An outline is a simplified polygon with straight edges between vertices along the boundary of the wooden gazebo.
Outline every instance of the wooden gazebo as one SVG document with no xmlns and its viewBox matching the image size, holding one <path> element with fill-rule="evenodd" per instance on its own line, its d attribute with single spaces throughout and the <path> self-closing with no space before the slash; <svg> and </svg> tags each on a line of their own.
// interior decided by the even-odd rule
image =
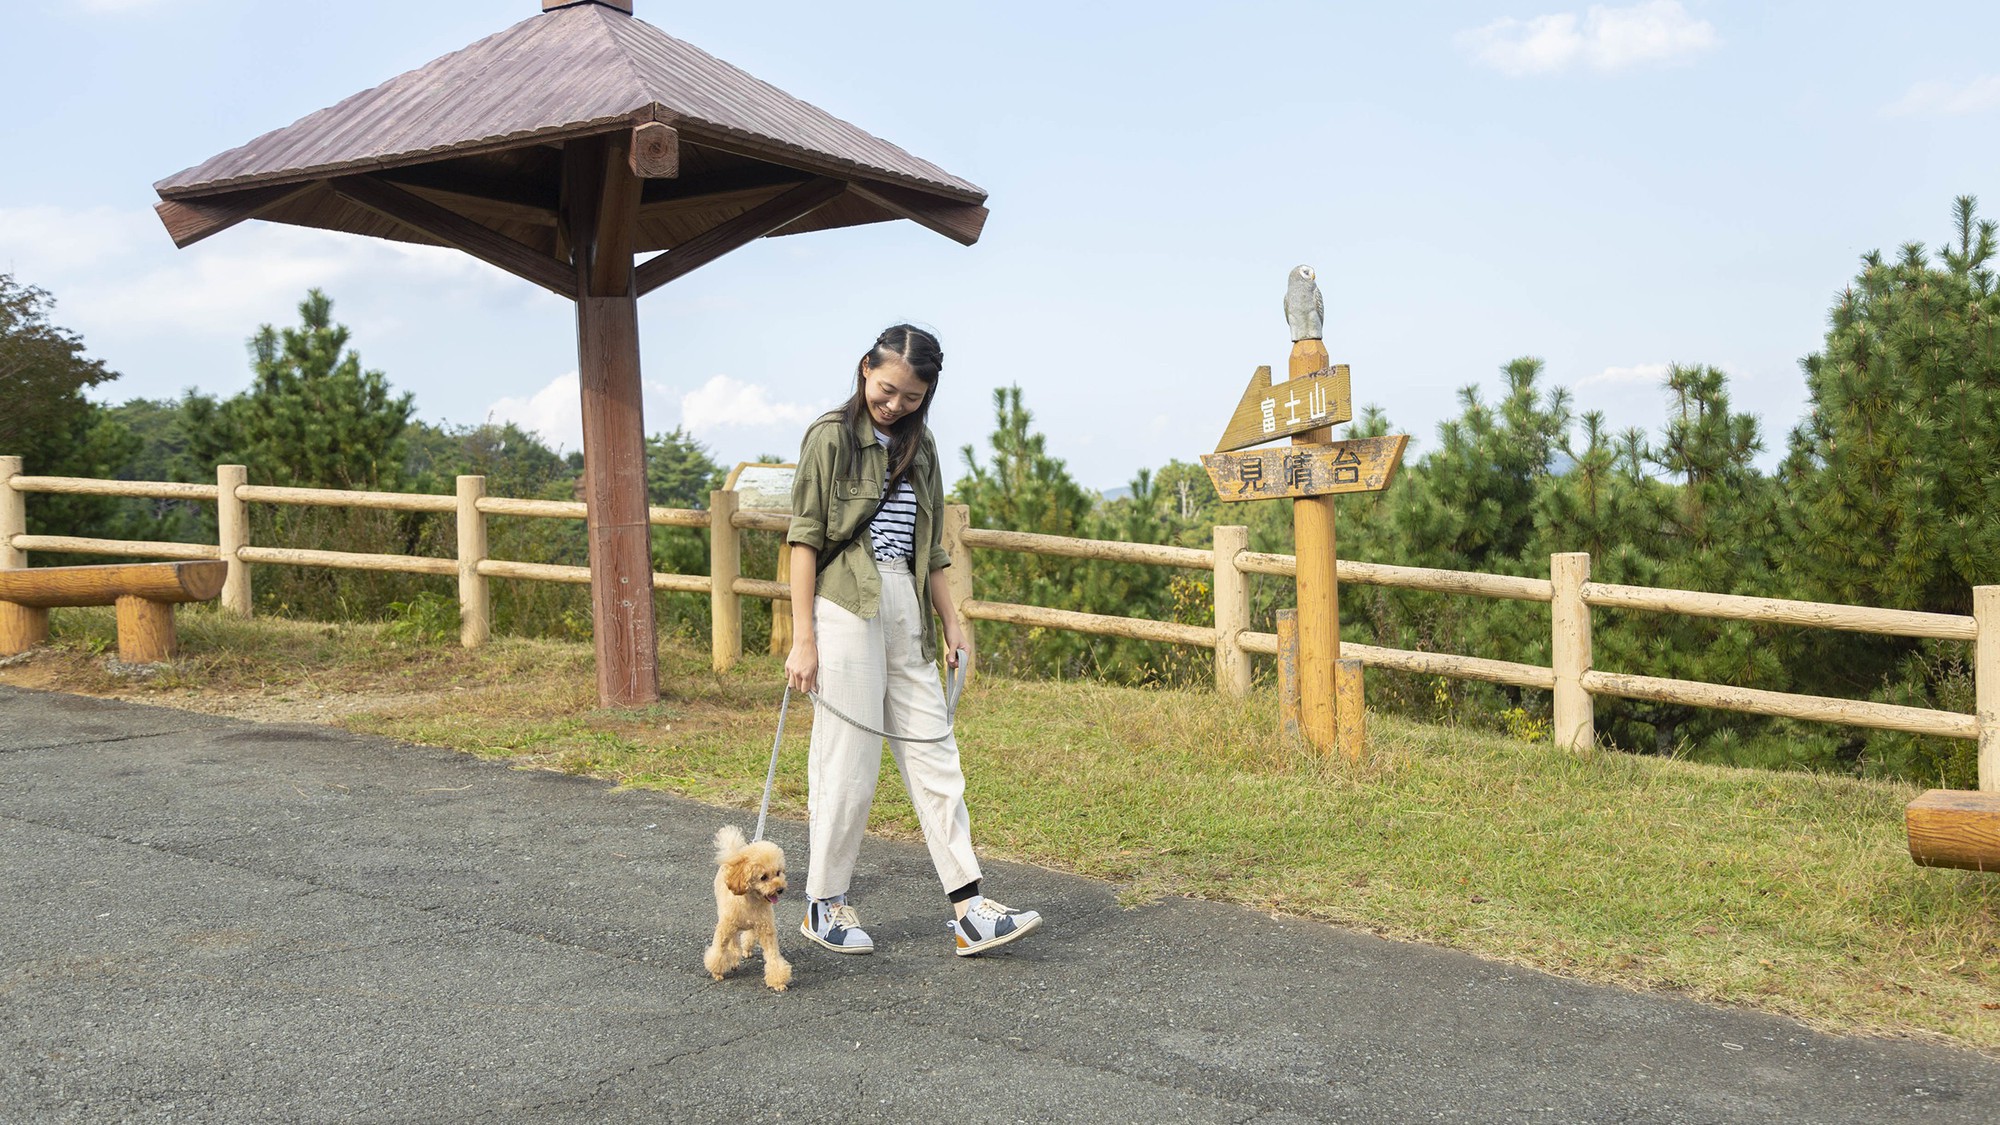
<svg viewBox="0 0 2000 1125">
<path fill-rule="evenodd" d="M 541 14 L 156 183 L 159 213 L 176 245 L 184 247 L 249 218 L 452 247 L 576 302 L 598 695 L 604 705 L 633 705 L 658 698 L 636 298 L 757 238 L 907 218 L 968 246 L 978 238 L 987 214 L 983 190 L 632 17 L 630 0 L 541 0 Z"/>
</svg>

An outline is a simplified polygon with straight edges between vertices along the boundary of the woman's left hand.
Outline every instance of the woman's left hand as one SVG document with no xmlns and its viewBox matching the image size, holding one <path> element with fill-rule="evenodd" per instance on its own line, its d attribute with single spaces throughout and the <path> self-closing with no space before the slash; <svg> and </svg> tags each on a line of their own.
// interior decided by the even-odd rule
<svg viewBox="0 0 2000 1125">
<path fill-rule="evenodd" d="M 945 628 L 944 635 L 947 650 L 946 655 L 947 667 L 958 670 L 962 659 L 969 662 L 972 654 L 970 642 L 958 628 Z"/>
</svg>

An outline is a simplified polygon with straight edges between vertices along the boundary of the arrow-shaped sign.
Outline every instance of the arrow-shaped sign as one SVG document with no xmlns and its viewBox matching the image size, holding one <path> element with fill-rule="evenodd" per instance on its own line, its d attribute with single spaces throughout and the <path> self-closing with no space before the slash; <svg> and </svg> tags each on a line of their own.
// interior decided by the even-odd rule
<svg viewBox="0 0 2000 1125">
<path fill-rule="evenodd" d="M 1270 366 L 1257 368 L 1216 449 L 1217 453 L 1243 449 L 1299 433 L 1349 421 L 1353 415 L 1348 365 L 1340 364 L 1310 375 L 1295 377 L 1273 389 Z"/>
<path fill-rule="evenodd" d="M 1328 443 L 1205 455 L 1201 458 L 1221 501 L 1243 501 L 1289 497 L 1294 498 L 1385 490 L 1397 469 L 1408 438 L 1405 434 Z"/>
</svg>

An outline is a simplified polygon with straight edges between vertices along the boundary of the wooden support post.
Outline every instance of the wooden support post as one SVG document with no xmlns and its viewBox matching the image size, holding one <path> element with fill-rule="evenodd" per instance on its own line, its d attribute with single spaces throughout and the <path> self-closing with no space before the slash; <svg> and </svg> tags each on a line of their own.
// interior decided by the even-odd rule
<svg viewBox="0 0 2000 1125">
<path fill-rule="evenodd" d="M 1248 527 L 1238 525 L 1221 525 L 1213 528 L 1213 589 L 1216 642 L 1214 651 L 1216 688 L 1225 694 L 1240 698 L 1248 695 L 1251 687 L 1251 667 L 1249 653 L 1242 646 L 1240 637 L 1248 629 L 1250 612 L 1247 576 L 1236 566 L 1236 556 L 1248 548 Z"/>
<path fill-rule="evenodd" d="M 1978 726 L 1977 787 L 1981 792 L 2000 792 L 2000 586 L 1987 585 L 1974 587 L 1974 613 L 1977 637 L 1975 644 L 1975 707 Z"/>
<path fill-rule="evenodd" d="M 1364 665 L 1359 659 L 1344 658 L 1336 662 L 1335 685 L 1337 724 L 1337 749 L 1349 761 L 1358 761 L 1365 755 L 1365 725 Z"/>
<path fill-rule="evenodd" d="M 25 606 L 0 600 L 0 657 L 13 656 L 47 642 L 49 638 L 49 609 L 42 607 Z"/>
<path fill-rule="evenodd" d="M 14 536 L 26 534 L 26 496 L 13 488 L 13 478 L 23 475 L 24 461 L 19 455 L 0 456 L 0 570 L 22 569 L 28 566 L 28 553 L 12 545 Z M 0 601 L 0 657 L 11 656 L 46 642 L 49 636 L 48 609 Z"/>
<path fill-rule="evenodd" d="M 1582 587 L 1589 579 L 1590 555 L 1578 552 L 1551 555 L 1552 598 L 1552 662 L 1555 681 L 1553 705 L 1554 742 L 1559 748 L 1588 751 L 1596 746 L 1593 699 L 1582 683 L 1583 675 L 1592 669 L 1591 625 L 1588 607 L 1582 597 Z"/>
<path fill-rule="evenodd" d="M 486 478 L 482 475 L 458 475 L 456 479 L 456 528 L 459 606 L 461 621 L 460 638 L 462 647 L 475 648 L 484 645 L 490 638 L 490 598 L 489 581 L 477 568 L 488 556 L 488 530 L 485 515 L 478 510 L 478 501 L 486 496 Z"/>
<path fill-rule="evenodd" d="M 640 184 L 627 163 L 630 133 L 574 139 L 564 144 L 561 219 L 576 276 L 585 494 L 599 700 L 604 706 L 636 706 L 655 702 L 659 696 L 636 294 L 633 263 Z"/>
<path fill-rule="evenodd" d="M 240 557 L 240 551 L 250 543 L 248 503 L 239 498 L 237 490 L 247 483 L 247 468 L 242 465 L 217 465 L 217 507 L 219 558 L 227 564 L 227 574 L 221 595 L 221 603 L 225 612 L 245 617 L 252 614 L 252 588 L 249 564 Z"/>
<path fill-rule="evenodd" d="M 1278 680 L 1281 732 L 1286 739 L 1301 738 L 1298 633 L 1296 609 L 1280 609 L 1276 615 L 1276 626 L 1278 657 Z"/>
<path fill-rule="evenodd" d="M 27 553 L 13 546 L 13 536 L 26 534 L 26 496 L 13 487 L 14 478 L 23 475 L 24 461 L 19 455 L 0 456 L 0 569 L 19 569 L 27 566 Z"/>
<path fill-rule="evenodd" d="M 734 590 L 734 582 L 741 574 L 741 531 L 732 524 L 738 505 L 738 494 L 730 490 L 717 490 L 710 493 L 710 561 L 712 634 L 712 665 L 716 672 L 728 671 L 740 660 L 743 652 L 741 598 Z"/>
<path fill-rule="evenodd" d="M 786 597 L 772 600 L 769 651 L 771 655 L 783 657 L 789 653 L 793 638 L 791 610 L 791 600 Z M 789 587 L 790 577 L 791 547 L 788 542 L 781 542 L 778 549 L 774 580 Z"/>
<path fill-rule="evenodd" d="M 121 595 L 114 601 L 120 661 L 127 664 L 148 664 L 172 660 L 177 651 L 173 604 L 134 595 Z"/>
<path fill-rule="evenodd" d="M 968 645 L 972 649 L 971 662 L 977 663 L 977 647 L 973 622 L 966 612 L 966 606 L 974 596 L 974 577 L 971 551 L 965 540 L 965 533 L 970 528 L 969 506 L 960 504 L 945 505 L 941 533 L 941 544 L 951 561 L 946 573 L 948 593 Z M 969 667 L 965 679 L 970 680 Z"/>
<path fill-rule="evenodd" d="M 1300 724 L 1304 738 L 1323 751 L 1333 750 L 1337 739 L 1335 671 L 1339 656 L 1339 624 L 1334 495 L 1321 495 L 1293 500 L 1299 642 Z M 1326 368 L 1330 361 L 1323 341 L 1308 339 L 1293 342 L 1287 377 L 1298 378 Z M 1293 445 L 1319 445 L 1332 440 L 1330 426 L 1294 435 Z"/>
</svg>

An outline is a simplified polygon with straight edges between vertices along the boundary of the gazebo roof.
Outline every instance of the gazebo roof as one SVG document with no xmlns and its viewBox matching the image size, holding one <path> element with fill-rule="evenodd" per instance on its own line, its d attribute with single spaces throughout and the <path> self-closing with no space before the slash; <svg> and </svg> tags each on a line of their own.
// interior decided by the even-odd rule
<svg viewBox="0 0 2000 1125">
<path fill-rule="evenodd" d="M 658 121 L 678 133 L 678 174 L 646 181 L 639 211 L 638 251 L 671 249 L 815 179 L 842 182 L 847 190 L 771 235 L 909 218 L 967 244 L 977 239 L 985 218 L 984 190 L 629 15 L 629 0 L 544 0 L 547 11 L 156 183 L 168 229 L 182 246 L 248 217 L 436 245 L 435 232 L 404 223 L 333 188 L 333 180 L 374 177 L 541 252 L 556 253 L 563 142 Z"/>
</svg>

